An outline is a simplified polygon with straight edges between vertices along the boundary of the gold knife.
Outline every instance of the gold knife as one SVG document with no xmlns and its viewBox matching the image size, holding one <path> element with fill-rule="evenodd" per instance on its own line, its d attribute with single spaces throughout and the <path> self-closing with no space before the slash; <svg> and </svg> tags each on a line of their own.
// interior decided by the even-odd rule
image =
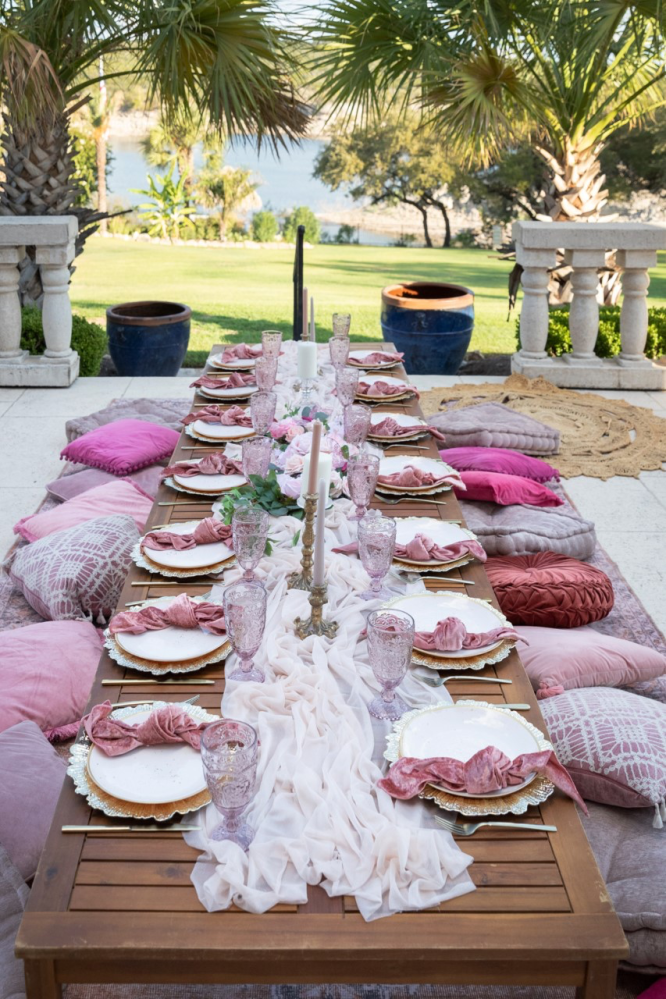
<svg viewBox="0 0 666 999">
<path fill-rule="evenodd" d="M 181 833 L 187 831 L 198 831 L 202 828 L 197 825 L 184 825 L 172 826 L 164 828 L 155 825 L 147 826 L 136 826 L 132 825 L 120 826 L 70 825 L 65 825 L 60 828 L 63 833 L 83 833 L 87 834 L 128 832 L 133 833 Z"/>
</svg>

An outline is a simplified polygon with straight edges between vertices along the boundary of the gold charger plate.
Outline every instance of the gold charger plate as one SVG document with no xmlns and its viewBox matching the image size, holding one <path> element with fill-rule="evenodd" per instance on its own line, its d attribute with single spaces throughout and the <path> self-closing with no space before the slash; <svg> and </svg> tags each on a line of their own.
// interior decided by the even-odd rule
<svg viewBox="0 0 666 999">
<path fill-rule="evenodd" d="M 425 563 L 411 560 L 401 559 L 394 556 L 393 561 L 394 566 L 419 573 L 439 572 L 443 572 L 464 566 L 474 559 L 473 555 L 466 554 L 458 559 L 447 562 L 429 562 Z"/>
<path fill-rule="evenodd" d="M 170 673 L 187 673 L 197 671 L 208 665 L 225 660 L 232 651 L 231 643 L 227 640 L 220 646 L 211 652 L 196 658 L 177 662 L 159 663 L 134 656 L 122 649 L 120 645 L 116 642 L 115 637 L 110 635 L 107 628 L 104 633 L 105 647 L 111 658 L 121 666 L 152 674 L 158 676 Z M 148 600 L 134 609 L 139 610 L 146 606 L 150 606 L 155 600 Z"/>
<path fill-rule="evenodd" d="M 202 387 L 198 387 L 197 391 L 203 396 L 221 404 L 232 404 L 242 399 L 247 399 L 258 390 L 256 385 L 251 385 L 244 388 L 239 387 L 236 391 L 240 394 L 232 396 L 222 396 L 214 394 Z"/>
<path fill-rule="evenodd" d="M 408 496 L 413 495 L 417 496 L 424 495 L 435 495 L 439 493 L 451 491 L 453 487 L 446 483 L 429 486 L 401 488 L 386 485 L 378 482 L 376 486 L 376 492 L 381 492 L 391 495 Z"/>
<path fill-rule="evenodd" d="M 194 430 L 194 425 L 190 424 L 184 428 L 187 435 L 194 439 L 216 444 L 222 447 L 230 443 L 232 444 L 246 440 L 256 435 L 253 428 L 242 428 L 249 430 L 245 436 L 225 438 L 215 437 L 209 437 Z"/>
<path fill-rule="evenodd" d="M 429 435 L 429 431 L 425 428 L 407 435 L 385 436 L 368 433 L 367 439 L 380 444 L 394 443 L 399 444 L 421 439 Z"/>
<path fill-rule="evenodd" d="M 187 579 L 193 577 L 220 573 L 233 566 L 236 561 L 235 554 L 225 560 L 210 565 L 192 569 L 179 569 L 161 565 L 153 561 L 141 548 L 141 541 L 132 548 L 131 557 L 137 566 L 155 574 L 170 578 L 178 578 Z M 150 580 L 145 585 L 150 586 Z"/>
<path fill-rule="evenodd" d="M 389 396 L 383 396 L 379 397 L 375 396 L 367 396 L 357 392 L 356 394 L 356 398 L 366 402 L 378 404 L 385 404 L 388 402 L 399 401 L 403 399 L 412 397 L 415 393 L 412 391 L 406 391 L 406 392 Z"/>
<path fill-rule="evenodd" d="M 162 483 L 177 491 L 188 495 L 205 496 L 213 498 L 242 487 L 243 484 L 229 487 L 225 489 L 207 490 L 188 489 L 175 482 L 172 476 L 168 476 Z"/>
<path fill-rule="evenodd" d="M 500 662 L 508 656 L 517 643 L 513 640 L 503 639 L 499 646 L 489 652 L 469 657 L 453 658 L 438 658 L 413 648 L 411 660 L 412 664 L 421 665 L 431 669 L 440 670 L 453 670 L 457 671 L 466 670 L 480 670 L 485 666 Z"/>
</svg>

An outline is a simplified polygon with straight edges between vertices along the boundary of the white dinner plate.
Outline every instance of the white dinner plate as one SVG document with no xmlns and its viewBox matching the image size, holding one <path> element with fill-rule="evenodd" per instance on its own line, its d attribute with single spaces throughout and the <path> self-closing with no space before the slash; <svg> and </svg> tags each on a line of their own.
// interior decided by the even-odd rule
<svg viewBox="0 0 666 999">
<path fill-rule="evenodd" d="M 106 756 L 97 746 L 92 746 L 88 759 L 88 770 L 95 783 L 105 792 L 124 801 L 145 804 L 159 804 L 186 799 L 205 790 L 206 784 L 200 754 L 187 743 L 178 743 L 153 746 L 141 746 L 123 755 L 115 757 Z M 145 721 L 153 710 L 149 705 L 122 719 L 129 724 L 137 725 Z M 187 711 L 188 706 L 183 704 L 183 709 Z"/>
<path fill-rule="evenodd" d="M 418 534 L 422 534 L 430 538 L 440 545 L 445 546 L 464 540 L 476 540 L 476 536 L 471 531 L 456 524 L 444 522 L 435 518 L 421 517 L 409 517 L 405 518 L 396 518 L 396 544 L 406 545 Z M 426 566 L 433 562 L 438 565 L 445 564 L 437 560 L 424 561 L 410 560 L 400 556 L 398 560 L 418 566 Z"/>
<path fill-rule="evenodd" d="M 223 352 L 211 356 L 209 360 L 210 365 L 221 370 L 249 370 L 254 368 L 256 359 L 237 359 L 226 362 L 221 361 Z"/>
<path fill-rule="evenodd" d="M 203 387 L 199 387 L 199 392 L 205 396 L 214 399 L 223 399 L 246 398 L 258 391 L 258 387 L 255 385 L 233 388 L 211 389 Z"/>
<path fill-rule="evenodd" d="M 378 437 L 383 440 L 399 440 L 401 436 L 411 436 L 413 434 L 392 436 L 377 435 L 372 429 L 388 418 L 392 418 L 398 425 L 405 427 L 413 427 L 417 426 L 426 428 L 428 425 L 425 421 L 417 417 L 401 412 L 378 412 L 374 411 L 371 415 L 371 427 L 369 433 L 370 436 Z"/>
<path fill-rule="evenodd" d="M 448 617 L 455 617 L 461 620 L 470 633 L 483 633 L 509 624 L 502 613 L 483 601 L 472 598 L 464 594 L 440 591 L 408 595 L 394 599 L 383 605 L 387 608 L 404 610 L 414 618 L 416 631 L 430 632 L 434 630 L 438 622 Z M 486 654 L 501 645 L 501 640 L 489 645 L 474 649 L 441 651 L 419 650 L 437 658 L 466 658 Z M 419 648 L 415 642 L 415 649 Z"/>
<path fill-rule="evenodd" d="M 173 549 L 157 550 L 142 547 L 142 554 L 152 562 L 168 568 L 189 569 L 203 568 L 217 564 L 233 556 L 233 552 L 224 542 L 216 542 L 198 546 L 191 549 L 178 551 Z M 175 534 L 185 534 L 192 533 L 199 522 L 194 520 L 188 522 L 170 524 L 166 530 Z"/>
<path fill-rule="evenodd" d="M 223 474 L 184 476 L 173 473 L 173 481 L 180 487 L 189 491 L 212 495 L 218 495 L 246 484 L 247 480 L 242 474 Z M 192 462 L 200 463 L 202 459 L 191 459 Z"/>
<path fill-rule="evenodd" d="M 362 369 L 364 360 L 372 354 L 376 352 L 375 350 L 354 350 L 349 353 L 348 357 L 361 363 L 352 366 Z M 394 367 L 399 362 L 394 360 L 390 360 L 386 361 L 376 363 L 371 362 L 370 366 L 373 370 L 378 369 Z"/>
<path fill-rule="evenodd" d="M 381 374 L 361 374 L 359 376 L 359 383 L 363 382 L 371 385 L 379 381 L 385 382 L 389 385 L 394 385 L 402 387 L 403 394 L 409 391 L 409 384 L 402 379 L 387 375 Z M 370 396 L 366 398 L 379 399 L 390 401 L 393 396 L 383 397 Z M 359 385 L 359 394 L 363 393 Z"/>
<path fill-rule="evenodd" d="M 227 644 L 227 637 L 207 633 L 198 628 L 188 629 L 169 627 L 155 631 L 150 631 L 135 635 L 128 633 L 117 633 L 114 637 L 116 644 L 128 654 L 150 662 L 160 663 L 183 662 L 204 657 Z M 175 598 L 164 598 L 169 600 Z"/>
<path fill-rule="evenodd" d="M 430 472 L 440 480 L 450 474 L 456 474 L 453 468 L 439 459 L 422 456 L 394 455 L 380 458 L 379 476 L 390 475 L 403 470 L 407 464 L 426 472 Z M 426 490 L 431 490 L 437 486 L 437 480 L 434 484 L 428 485 L 406 487 L 394 485 L 387 485 L 386 489 L 409 493 L 416 493 Z M 385 486 L 379 481 L 377 488 L 381 490 Z M 442 488 L 452 488 L 446 485 Z"/>
<path fill-rule="evenodd" d="M 444 704 L 413 713 L 411 718 L 407 718 L 400 735 L 399 755 L 423 759 L 435 757 L 445 757 L 466 762 L 479 751 L 489 746 L 499 749 L 511 760 L 523 754 L 539 752 L 541 747 L 534 733 L 511 711 L 480 702 L 473 706 L 468 704 Z M 536 776 L 533 772 L 521 783 L 481 795 L 473 795 L 466 792 L 450 792 L 465 798 L 486 797 L 500 797 L 512 794 L 527 786 Z"/>
<path fill-rule="evenodd" d="M 201 420 L 197 420 L 191 425 L 196 434 L 210 440 L 231 440 L 244 438 L 254 436 L 255 432 L 252 427 L 232 426 L 225 426 L 221 424 L 211 424 Z M 250 410 L 245 410 L 248 414 Z"/>
</svg>

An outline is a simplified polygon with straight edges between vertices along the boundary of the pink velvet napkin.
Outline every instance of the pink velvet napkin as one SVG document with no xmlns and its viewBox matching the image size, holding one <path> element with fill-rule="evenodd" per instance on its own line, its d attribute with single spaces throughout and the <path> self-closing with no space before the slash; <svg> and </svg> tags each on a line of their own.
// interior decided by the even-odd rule
<svg viewBox="0 0 666 999">
<path fill-rule="evenodd" d="M 371 397 L 388 397 L 404 393 L 410 391 L 415 394 L 416 398 L 421 398 L 415 386 L 405 384 L 397 385 L 390 384 L 382 380 L 371 383 L 360 381 L 358 384 L 358 392 L 363 395 Z"/>
<path fill-rule="evenodd" d="M 138 635 L 150 631 L 163 630 L 169 627 L 189 629 L 199 628 L 206 633 L 222 636 L 226 633 L 223 606 L 207 602 L 194 602 L 185 594 L 180 594 L 168 607 L 148 606 L 136 611 L 127 611 L 119 613 L 111 619 L 108 629 L 110 634 L 125 633 Z"/>
<path fill-rule="evenodd" d="M 199 461 L 184 461 L 166 467 L 162 473 L 162 479 L 175 474 L 181 477 L 189 478 L 198 475 L 222 475 L 243 474 L 242 463 L 231 459 L 221 452 L 215 452 L 205 456 Z"/>
<path fill-rule="evenodd" d="M 256 386 L 256 380 L 255 375 L 250 373 L 246 374 L 239 372 L 234 372 L 227 378 L 217 378 L 204 375 L 195 380 L 189 387 L 201 387 L 211 389 L 222 389 L 239 388 L 247 386 Z"/>
<path fill-rule="evenodd" d="M 454 793 L 465 792 L 474 795 L 484 796 L 490 792 L 522 783 L 533 772 L 543 773 L 552 783 L 575 801 L 587 815 L 587 809 L 578 792 L 572 779 L 552 750 L 523 754 L 511 760 L 496 747 L 487 746 L 465 762 L 449 758 L 437 758 L 419 759 L 403 757 L 392 764 L 386 776 L 378 781 L 378 786 L 395 798 L 408 799 L 416 796 L 429 784 L 439 785 Z"/>
<path fill-rule="evenodd" d="M 92 743 L 108 756 L 114 757 L 125 754 L 138 747 L 172 743 L 186 742 L 199 752 L 201 737 L 208 723 L 199 723 L 176 704 L 163 707 L 153 711 L 145 721 L 138 725 L 132 725 L 111 715 L 114 707 L 109 700 L 95 706 L 83 720 L 85 730 Z"/>
<path fill-rule="evenodd" d="M 379 475 L 378 483 L 407 488 L 411 487 L 444 484 L 454 485 L 458 488 L 465 488 L 460 479 L 460 474 L 456 471 L 444 472 L 440 475 L 436 475 L 432 472 L 424 470 L 408 463 L 404 468 L 397 472 L 386 475 Z"/>
<path fill-rule="evenodd" d="M 198 546 L 222 542 L 231 548 L 232 527 L 210 517 L 201 521 L 192 533 L 180 534 L 163 530 L 149 532 L 143 539 L 141 543 L 142 548 L 158 551 L 171 550 L 179 551 L 190 550 Z"/>
<path fill-rule="evenodd" d="M 463 622 L 455 616 L 451 616 L 439 621 L 432 632 L 416 631 L 414 637 L 414 644 L 416 648 L 425 651 L 455 651 L 461 649 L 474 649 L 483 647 L 503 639 L 526 641 L 511 626 L 502 626 L 483 633 L 470 633 Z"/>
<path fill-rule="evenodd" d="M 385 363 L 389 361 L 397 362 L 403 360 L 404 354 L 399 352 L 375 351 L 368 354 L 361 359 L 350 357 L 348 361 L 349 365 L 364 366 L 371 364 L 378 364 Z"/>
<path fill-rule="evenodd" d="M 251 418 L 241 406 L 234 405 L 225 410 L 216 404 L 212 404 L 189 414 L 181 422 L 186 426 L 198 421 L 202 421 L 206 423 L 227 426 L 238 426 L 252 428 Z"/>
<path fill-rule="evenodd" d="M 394 548 L 394 557 L 415 561 L 432 562 L 447 562 L 456 560 L 468 553 L 474 556 L 477 560 L 484 562 L 487 556 L 479 542 L 473 539 L 466 539 L 446 545 L 440 545 L 426 535 L 418 534 L 405 545 L 396 544 Z M 334 553 L 353 554 L 358 552 L 358 542 L 357 541 L 332 549 Z"/>
<path fill-rule="evenodd" d="M 383 436 L 401 436 L 419 431 L 423 433 L 430 433 L 432 437 L 443 442 L 445 439 L 445 435 L 434 427 L 417 424 L 409 426 L 401 426 L 394 418 L 389 416 L 380 422 L 371 426 L 370 433 L 374 435 Z"/>
<path fill-rule="evenodd" d="M 226 363 L 236 360 L 250 360 L 262 355 L 262 345 L 252 346 L 245 343 L 241 343 L 225 348 L 221 356 L 221 362 Z"/>
</svg>

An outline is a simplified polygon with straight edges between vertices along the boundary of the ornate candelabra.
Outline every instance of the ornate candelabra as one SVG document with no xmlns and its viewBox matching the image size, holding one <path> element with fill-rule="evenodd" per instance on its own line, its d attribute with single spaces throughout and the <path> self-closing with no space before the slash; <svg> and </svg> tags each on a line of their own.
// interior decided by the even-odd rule
<svg viewBox="0 0 666 999">
<path fill-rule="evenodd" d="M 310 617 L 306 619 L 296 618 L 294 622 L 296 635 L 301 639 L 311 635 L 324 636 L 328 638 L 334 638 L 338 629 L 337 621 L 323 619 L 323 607 L 327 600 L 327 589 L 325 585 L 318 586 L 313 585 L 310 592 L 309 601 L 312 609 Z"/>
<path fill-rule="evenodd" d="M 313 565 L 314 535 L 314 521 L 318 498 L 316 494 L 304 496 L 304 509 L 305 513 L 302 537 L 301 571 L 292 573 L 288 579 L 288 588 L 293 588 L 307 590 L 311 588 L 313 580 L 312 569 Z"/>
</svg>

